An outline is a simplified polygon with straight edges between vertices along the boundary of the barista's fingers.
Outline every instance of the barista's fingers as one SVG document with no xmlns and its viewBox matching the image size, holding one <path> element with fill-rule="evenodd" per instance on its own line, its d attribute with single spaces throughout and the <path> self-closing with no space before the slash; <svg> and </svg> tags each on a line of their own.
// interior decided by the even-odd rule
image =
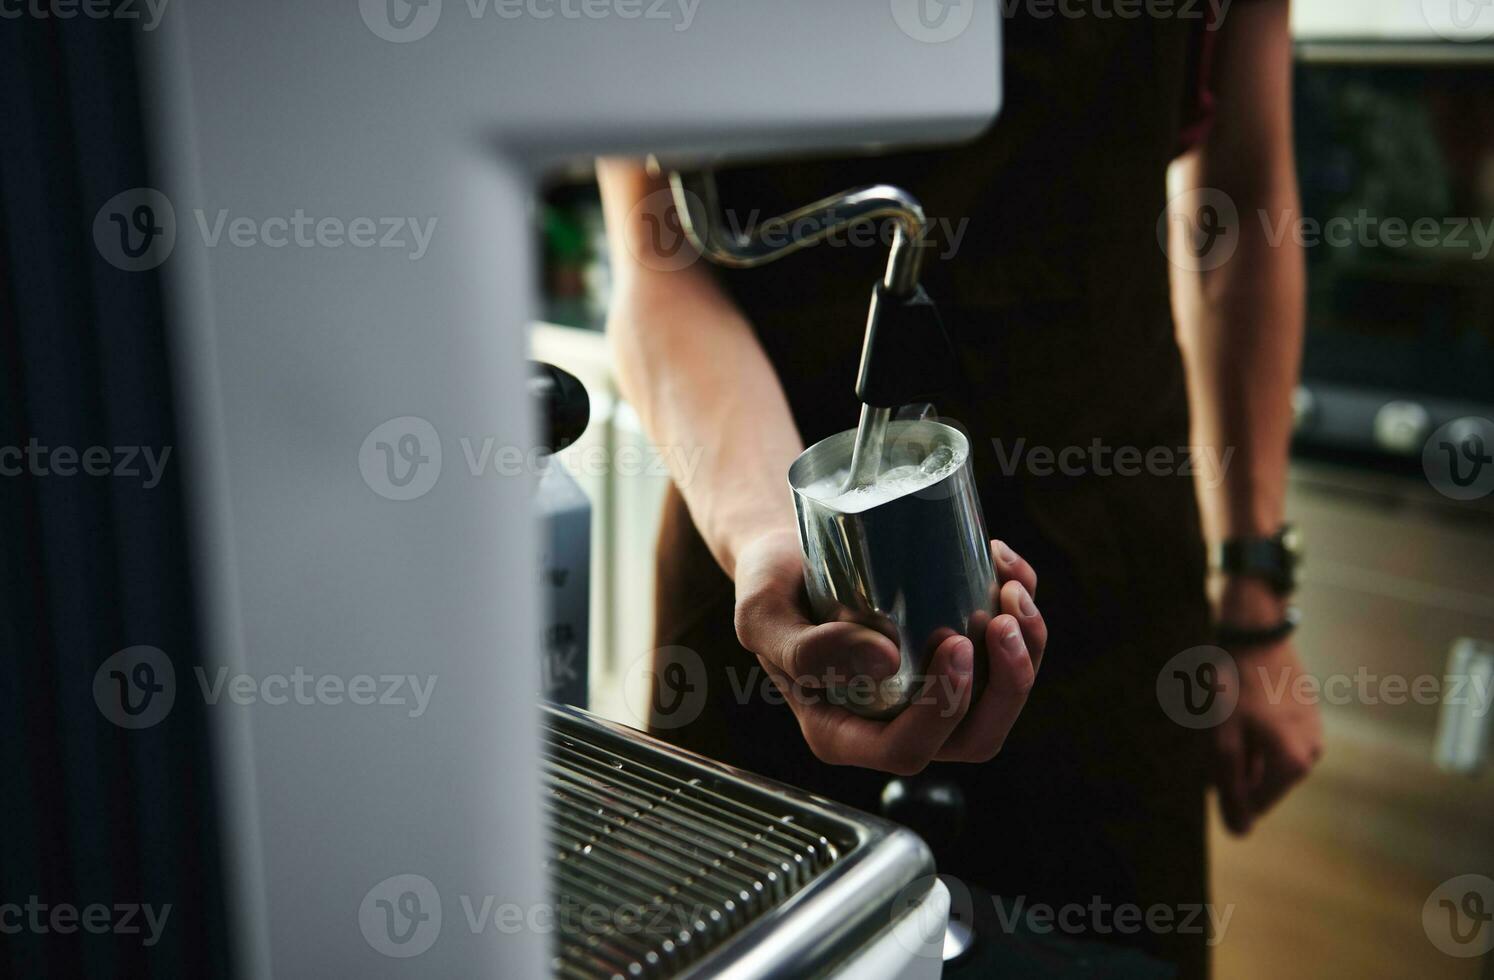
<svg viewBox="0 0 1494 980">
<path fill-rule="evenodd" d="M 1234 718 L 1229 718 L 1217 729 L 1215 734 L 1214 779 L 1218 794 L 1220 810 L 1227 828 L 1233 835 L 1242 836 L 1249 831 L 1253 816 L 1249 803 L 1249 752 L 1243 723 Z"/>
<path fill-rule="evenodd" d="M 944 639 L 935 652 L 923 685 L 905 710 L 889 723 L 862 718 L 840 707 L 827 704 L 816 693 L 802 694 L 792 701 L 807 743 L 817 758 L 828 764 L 857 766 L 902 775 L 913 775 L 923 770 L 959 724 L 969 707 L 973 683 L 973 646 L 968 639 L 957 634 Z"/>
<path fill-rule="evenodd" d="M 979 700 L 972 706 L 966 719 L 938 754 L 938 760 L 978 763 L 987 761 L 998 754 L 1023 707 L 1035 681 L 1035 668 L 1017 620 L 1011 615 L 1003 614 L 992 620 L 986 627 L 985 646 L 989 667 L 988 683 Z"/>
<path fill-rule="evenodd" d="M 1015 552 L 1002 540 L 991 540 L 991 551 L 1000 583 L 1004 584 L 1009 581 L 1015 580 L 1021 583 L 1034 598 L 1037 594 L 1038 582 L 1036 572 L 1028 562 Z"/>
<path fill-rule="evenodd" d="M 852 622 L 831 622 L 815 626 L 804 626 L 789 629 L 779 666 L 799 685 L 812 687 L 878 682 L 896 673 L 901 662 L 897 646 L 883 634 L 867 627 Z"/>
<path fill-rule="evenodd" d="M 828 683 L 844 684 L 852 677 L 865 676 L 879 680 L 896 672 L 899 662 L 898 649 L 885 635 L 858 624 L 849 622 L 832 622 L 815 626 L 807 620 L 795 602 L 779 592 L 763 590 L 741 599 L 736 605 L 735 622 L 738 638 L 744 647 L 771 663 L 775 669 L 800 686 L 820 687 Z"/>
<path fill-rule="evenodd" d="M 1010 581 L 1000 590 L 1001 610 L 1015 618 L 1020 626 L 1035 672 L 1040 669 L 1048 637 L 1048 631 L 1043 617 L 1025 586 L 1018 581 Z"/>
</svg>

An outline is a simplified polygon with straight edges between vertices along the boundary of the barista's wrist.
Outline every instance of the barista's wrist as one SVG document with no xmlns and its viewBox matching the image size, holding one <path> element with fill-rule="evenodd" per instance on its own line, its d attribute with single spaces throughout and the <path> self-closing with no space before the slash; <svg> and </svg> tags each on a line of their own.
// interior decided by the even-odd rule
<svg viewBox="0 0 1494 980">
<path fill-rule="evenodd" d="M 778 546 L 798 548 L 798 537 L 792 514 L 769 513 L 748 517 L 732 522 L 732 527 L 719 536 L 720 546 L 716 549 L 716 556 L 727 576 L 735 579 L 737 561 L 746 550 L 753 547 L 761 547 L 771 540 Z"/>
<path fill-rule="evenodd" d="M 1216 608 L 1216 622 L 1240 629 L 1263 629 L 1277 625 L 1286 619 L 1291 603 L 1289 597 L 1279 593 L 1266 581 L 1258 577 L 1247 575 L 1220 575 L 1217 587 Z"/>
<path fill-rule="evenodd" d="M 1239 656 L 1274 648 L 1292 635 L 1299 621 L 1299 614 L 1288 597 L 1265 580 L 1253 575 L 1223 575 L 1217 585 L 1215 627 L 1215 642 Z"/>
</svg>

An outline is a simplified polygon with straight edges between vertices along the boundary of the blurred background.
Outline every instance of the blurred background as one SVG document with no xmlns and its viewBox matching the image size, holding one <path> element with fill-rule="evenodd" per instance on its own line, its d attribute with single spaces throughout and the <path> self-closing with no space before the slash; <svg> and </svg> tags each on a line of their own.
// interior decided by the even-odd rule
<svg viewBox="0 0 1494 980">
<path fill-rule="evenodd" d="M 1494 869 L 1494 783 L 1483 757 L 1488 745 L 1463 734 L 1487 725 L 1487 702 L 1414 696 L 1416 680 L 1458 673 L 1488 677 L 1494 665 L 1494 501 L 1429 478 L 1423 451 L 1445 419 L 1494 416 L 1494 260 L 1477 232 L 1494 224 L 1494 41 L 1461 38 L 1458 17 L 1483 8 L 1459 1 L 1296 0 L 1296 140 L 1304 213 L 1309 223 L 1434 219 L 1443 231 L 1436 243 L 1387 247 L 1358 237 L 1309 247 L 1309 318 L 1288 514 L 1304 536 L 1308 559 L 1302 569 L 1300 650 L 1312 675 L 1328 684 L 1322 700 L 1329 750 L 1314 774 L 1244 841 L 1230 837 L 1216 823 L 1212 841 L 1213 901 L 1235 909 L 1215 960 L 1219 977 L 1491 977 L 1489 959 L 1444 956 L 1413 914 L 1443 882 L 1470 869 Z M 610 280 L 599 201 L 590 172 L 584 169 L 553 175 L 540 210 L 546 321 L 532 331 L 532 355 L 575 373 L 591 393 L 592 425 L 563 456 L 593 501 L 589 704 L 593 710 L 635 726 L 645 719 L 644 664 L 652 633 L 653 546 L 666 475 L 662 466 L 588 468 L 586 453 L 634 448 L 646 460 L 650 449 L 629 406 L 617 398 L 602 332 Z M 571 639 L 549 636 L 554 656 Z"/>
</svg>

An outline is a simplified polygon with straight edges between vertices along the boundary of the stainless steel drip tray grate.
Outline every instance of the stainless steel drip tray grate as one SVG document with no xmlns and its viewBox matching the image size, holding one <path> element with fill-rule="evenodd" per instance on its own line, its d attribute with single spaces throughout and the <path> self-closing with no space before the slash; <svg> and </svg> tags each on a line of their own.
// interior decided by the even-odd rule
<svg viewBox="0 0 1494 980">
<path fill-rule="evenodd" d="M 573 709 L 546 705 L 543 780 L 549 842 L 547 867 L 556 904 L 557 935 L 553 974 L 568 978 L 623 978 L 811 975 L 830 968 L 890 924 L 901 892 L 934 872 L 931 858 L 920 838 L 893 824 L 684 752 L 641 733 Z"/>
</svg>

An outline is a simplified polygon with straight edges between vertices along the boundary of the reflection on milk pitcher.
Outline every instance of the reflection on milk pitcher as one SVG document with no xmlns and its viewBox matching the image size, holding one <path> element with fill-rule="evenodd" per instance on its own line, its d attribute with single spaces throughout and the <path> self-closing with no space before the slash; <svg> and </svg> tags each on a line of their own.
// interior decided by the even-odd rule
<svg viewBox="0 0 1494 980">
<path fill-rule="evenodd" d="M 978 651 L 984 648 L 983 625 L 976 613 L 995 611 L 997 586 L 985 523 L 973 476 L 969 439 L 956 428 L 928 419 L 889 422 L 878 476 L 871 485 L 848 486 L 856 430 L 848 430 L 826 438 L 803 452 L 789 470 L 805 564 L 805 581 L 817 621 L 852 620 L 882 632 L 898 644 L 901 659 L 897 673 L 870 689 L 860 686 L 829 687 L 826 696 L 858 714 L 880 720 L 897 715 L 920 692 L 933 652 L 953 632 L 968 636 Z M 976 657 L 978 683 L 984 659 Z"/>
</svg>

